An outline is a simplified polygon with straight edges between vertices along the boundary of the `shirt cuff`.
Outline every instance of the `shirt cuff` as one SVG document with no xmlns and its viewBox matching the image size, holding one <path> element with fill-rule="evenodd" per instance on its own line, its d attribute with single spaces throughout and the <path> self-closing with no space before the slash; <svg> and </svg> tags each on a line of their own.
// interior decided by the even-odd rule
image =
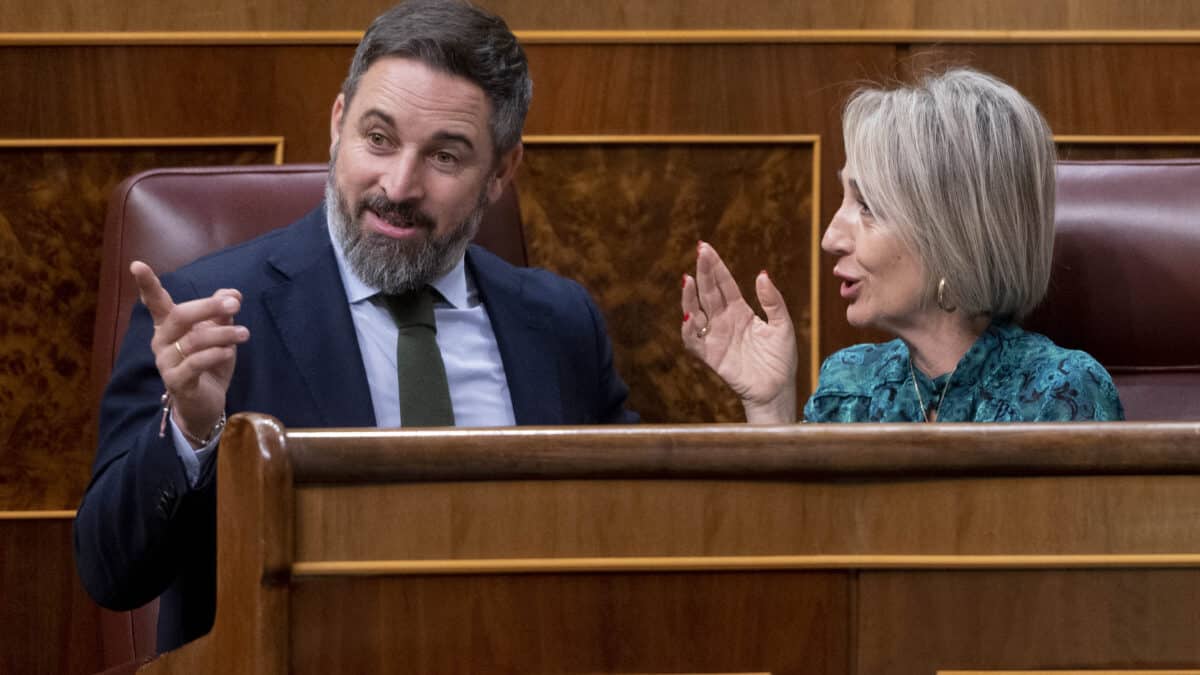
<svg viewBox="0 0 1200 675">
<path fill-rule="evenodd" d="M 171 417 L 169 421 L 174 446 L 177 454 L 184 468 L 189 487 L 196 488 L 201 475 L 210 475 L 209 469 L 215 457 L 215 449 L 221 436 L 221 432 L 215 433 L 206 445 L 198 449 L 194 449 L 184 436 Z"/>
</svg>

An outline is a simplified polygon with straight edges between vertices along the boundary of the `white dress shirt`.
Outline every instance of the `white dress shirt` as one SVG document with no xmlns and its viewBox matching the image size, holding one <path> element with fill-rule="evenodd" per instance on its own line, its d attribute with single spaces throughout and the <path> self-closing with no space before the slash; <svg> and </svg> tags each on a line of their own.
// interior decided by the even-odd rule
<svg viewBox="0 0 1200 675">
<path fill-rule="evenodd" d="M 456 427 L 510 426 L 515 424 L 515 416 L 503 364 L 491 322 L 474 282 L 461 257 L 456 266 L 446 274 L 430 283 L 445 299 L 434 304 L 436 339 L 444 362 Z M 401 426 L 396 353 L 398 330 L 377 289 L 367 285 L 350 270 L 332 230 L 330 234 L 338 268 L 345 290 L 365 370 L 377 427 L 391 428 Z M 212 459 L 219 435 L 202 448 L 194 450 L 171 419 L 171 425 L 176 450 L 184 466 L 189 483 L 194 487 L 201 473 Z"/>
</svg>

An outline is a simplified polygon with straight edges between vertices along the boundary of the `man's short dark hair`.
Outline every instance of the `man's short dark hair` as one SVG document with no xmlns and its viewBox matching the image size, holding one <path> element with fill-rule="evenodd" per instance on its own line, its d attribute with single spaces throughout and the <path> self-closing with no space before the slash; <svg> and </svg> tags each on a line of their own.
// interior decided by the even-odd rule
<svg viewBox="0 0 1200 675">
<path fill-rule="evenodd" d="M 373 21 L 358 46 L 342 89 L 348 109 L 362 76 L 377 59 L 392 56 L 412 58 L 431 68 L 467 79 L 480 87 L 493 105 L 490 126 L 497 159 L 518 144 L 532 95 L 532 84 L 524 51 L 503 19 L 461 0 L 409 0 L 392 8 Z"/>
</svg>

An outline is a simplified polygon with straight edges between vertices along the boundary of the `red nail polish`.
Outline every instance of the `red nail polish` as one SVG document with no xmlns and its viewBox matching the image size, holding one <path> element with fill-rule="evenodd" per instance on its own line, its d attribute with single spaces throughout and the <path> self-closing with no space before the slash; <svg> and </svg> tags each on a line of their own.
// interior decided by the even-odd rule
<svg viewBox="0 0 1200 675">
<path fill-rule="evenodd" d="M 686 323 L 690 318 L 690 313 L 686 312 L 685 312 L 683 316 L 683 322 Z"/>
<path fill-rule="evenodd" d="M 682 284 L 681 288 L 685 288 L 687 283 L 687 275 L 685 274 L 683 275 L 682 276 Z"/>
</svg>

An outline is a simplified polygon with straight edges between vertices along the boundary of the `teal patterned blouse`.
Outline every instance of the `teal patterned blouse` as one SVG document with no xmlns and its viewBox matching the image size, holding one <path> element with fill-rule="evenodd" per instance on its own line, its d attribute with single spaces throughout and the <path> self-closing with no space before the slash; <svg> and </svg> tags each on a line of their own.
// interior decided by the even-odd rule
<svg viewBox="0 0 1200 675">
<path fill-rule="evenodd" d="M 805 406 L 804 415 L 808 422 L 920 422 L 924 420 L 910 372 L 914 374 L 921 398 L 927 408 L 942 400 L 936 420 L 945 422 L 1096 421 L 1124 419 L 1123 407 L 1109 373 L 1087 353 L 1058 347 L 1047 338 L 1007 323 L 993 323 L 977 340 L 958 363 L 955 371 L 931 380 L 918 369 L 911 369 L 907 345 L 898 339 L 886 343 L 856 345 L 833 354 L 822 364 L 818 387 Z"/>
</svg>

